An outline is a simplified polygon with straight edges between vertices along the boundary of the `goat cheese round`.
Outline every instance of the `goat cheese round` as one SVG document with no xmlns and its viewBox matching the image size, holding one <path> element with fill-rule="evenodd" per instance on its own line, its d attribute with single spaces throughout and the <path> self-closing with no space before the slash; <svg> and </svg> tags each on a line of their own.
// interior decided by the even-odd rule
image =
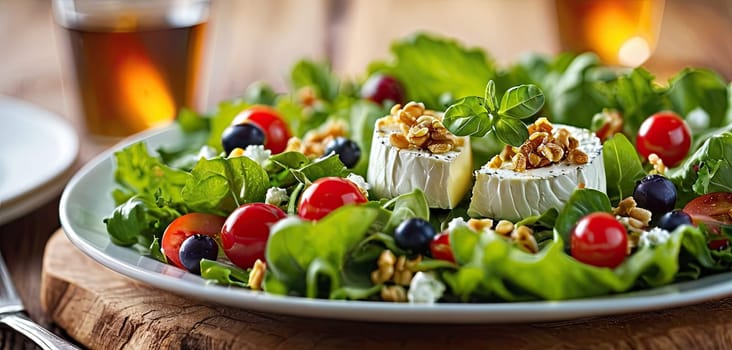
<svg viewBox="0 0 732 350">
<path fill-rule="evenodd" d="M 566 128 L 579 143 L 578 149 L 588 155 L 588 162 L 580 165 L 572 164 L 565 160 L 546 167 L 530 169 L 519 172 L 509 169 L 496 169 L 483 166 L 475 174 L 476 179 L 468 212 L 469 216 L 511 220 L 514 221 L 531 216 L 539 215 L 552 208 L 561 210 L 575 189 L 579 187 L 590 188 L 605 192 L 606 184 L 601 141 L 589 130 L 564 125 L 554 124 L 555 129 Z"/>
<path fill-rule="evenodd" d="M 418 188 L 423 191 L 427 199 L 429 207 L 436 208 L 455 208 L 469 190 L 472 182 L 472 156 L 469 137 L 464 137 L 462 146 L 454 150 L 441 154 L 434 154 L 427 150 L 419 149 L 401 149 L 393 146 L 390 142 L 390 135 L 398 129 L 378 129 L 374 131 L 367 176 L 372 192 L 379 198 L 393 198 L 402 194 L 411 192 Z"/>
</svg>

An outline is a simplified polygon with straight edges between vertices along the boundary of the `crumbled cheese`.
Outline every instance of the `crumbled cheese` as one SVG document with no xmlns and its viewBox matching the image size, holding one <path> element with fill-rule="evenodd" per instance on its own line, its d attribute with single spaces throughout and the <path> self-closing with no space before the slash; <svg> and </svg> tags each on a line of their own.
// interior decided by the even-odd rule
<svg viewBox="0 0 732 350">
<path fill-rule="evenodd" d="M 271 187 L 267 189 L 265 199 L 265 203 L 270 204 L 275 206 L 279 206 L 285 203 L 289 200 L 289 196 L 287 194 L 287 190 L 282 188 L 276 187 Z"/>
<path fill-rule="evenodd" d="M 463 227 L 468 227 L 467 222 L 461 217 L 456 217 L 451 220 L 448 224 L 447 229 L 448 232 L 452 232 L 457 229 Z"/>
<path fill-rule="evenodd" d="M 363 177 L 359 175 L 354 173 L 351 173 L 345 178 L 355 184 L 359 189 L 362 194 L 364 194 L 364 196 L 368 197 L 368 190 L 370 189 L 370 185 L 368 183 Z"/>
<path fill-rule="evenodd" d="M 216 149 L 210 146 L 206 145 L 205 145 L 203 146 L 202 146 L 198 153 L 197 158 L 198 159 L 203 158 L 207 159 L 211 159 L 217 156 L 218 155 Z"/>
<path fill-rule="evenodd" d="M 417 272 L 411 280 L 407 296 L 409 303 L 421 303 L 432 304 L 441 298 L 446 288 L 444 284 L 432 275 L 424 272 Z"/>
<path fill-rule="evenodd" d="M 244 151 L 243 155 L 253 160 L 261 165 L 271 157 L 271 151 L 266 149 L 261 145 L 248 145 Z"/>
<path fill-rule="evenodd" d="M 639 241 L 639 247 L 651 246 L 655 246 L 664 244 L 670 237 L 670 232 L 662 228 L 654 227 L 650 231 L 646 231 L 642 232 Z"/>
</svg>

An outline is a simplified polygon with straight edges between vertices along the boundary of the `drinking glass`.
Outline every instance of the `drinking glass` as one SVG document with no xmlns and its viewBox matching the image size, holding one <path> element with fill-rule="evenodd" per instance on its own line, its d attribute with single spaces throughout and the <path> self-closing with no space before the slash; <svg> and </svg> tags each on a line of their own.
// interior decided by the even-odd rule
<svg viewBox="0 0 732 350">
<path fill-rule="evenodd" d="M 54 17 L 66 33 L 76 75 L 76 81 L 87 129 L 93 135 L 111 137 L 122 137 L 172 121 L 182 107 L 194 108 L 195 99 L 210 4 L 208 0 L 53 0 Z"/>
</svg>

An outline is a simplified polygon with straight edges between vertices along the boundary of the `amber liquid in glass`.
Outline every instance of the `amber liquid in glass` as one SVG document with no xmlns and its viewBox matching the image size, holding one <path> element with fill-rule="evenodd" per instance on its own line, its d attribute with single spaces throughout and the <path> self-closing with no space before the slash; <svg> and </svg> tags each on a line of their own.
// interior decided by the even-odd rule
<svg viewBox="0 0 732 350">
<path fill-rule="evenodd" d="M 655 48 L 664 7 L 664 0 L 555 0 L 560 40 L 563 50 L 576 52 L 593 51 L 607 64 L 633 67 L 642 64 L 651 54 Z"/>
<path fill-rule="evenodd" d="M 125 136 L 172 121 L 182 107 L 194 108 L 195 90 L 198 77 L 206 23 L 198 23 L 190 26 L 174 27 L 165 26 L 120 32 L 81 27 L 65 28 L 69 35 L 80 94 L 88 130 L 91 134 L 114 137 Z"/>
</svg>

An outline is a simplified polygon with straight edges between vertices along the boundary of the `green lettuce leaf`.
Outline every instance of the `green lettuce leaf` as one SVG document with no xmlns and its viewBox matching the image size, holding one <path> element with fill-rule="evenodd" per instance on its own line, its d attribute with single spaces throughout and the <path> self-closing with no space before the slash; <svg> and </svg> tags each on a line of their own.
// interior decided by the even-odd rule
<svg viewBox="0 0 732 350">
<path fill-rule="evenodd" d="M 115 244 L 125 246 L 131 246 L 137 244 L 145 248 L 150 247 L 155 237 L 161 237 L 163 232 L 169 223 L 182 214 L 178 211 L 168 206 L 159 206 L 155 199 L 149 194 L 140 194 L 132 197 L 124 203 L 116 207 L 110 216 L 103 220 L 105 224 L 111 240 Z"/>
<path fill-rule="evenodd" d="M 628 196 L 632 195 L 637 181 L 641 179 L 645 174 L 639 157 L 632 143 L 622 134 L 616 134 L 614 137 L 606 141 L 603 145 L 603 158 L 607 183 L 607 193 L 611 203 L 617 203 Z"/>
<path fill-rule="evenodd" d="M 177 203 L 182 202 L 181 191 L 189 177 L 188 173 L 184 171 L 172 168 L 166 165 L 157 157 L 150 154 L 145 143 L 140 142 L 114 153 L 116 164 L 115 175 L 115 181 L 122 186 L 126 192 L 133 194 L 145 193 L 159 197 L 167 201 Z"/>
<path fill-rule="evenodd" d="M 403 83 L 409 100 L 423 102 L 428 108 L 443 111 L 445 107 L 441 100 L 442 96 L 448 94 L 457 99 L 467 96 L 480 96 L 484 93 L 485 83 L 493 78 L 496 73 L 493 61 L 487 57 L 483 51 L 477 48 L 466 48 L 454 40 L 421 33 L 394 43 L 391 48 L 395 60 L 387 64 L 374 64 L 369 68 L 369 72 L 380 71 L 396 77 Z"/>
<path fill-rule="evenodd" d="M 680 207 L 698 195 L 715 192 L 732 192 L 732 132 L 727 132 L 711 137 L 705 141 L 703 145 L 679 167 L 669 173 L 669 177 L 676 185 L 678 194 L 677 207 Z"/>
<path fill-rule="evenodd" d="M 375 221 L 384 220 L 382 210 L 365 206 L 345 206 L 336 210 L 318 222 L 298 222 L 273 227 L 266 249 L 266 259 L 268 263 L 268 271 L 264 286 L 266 292 L 280 293 L 284 290 L 291 294 L 314 296 L 328 295 L 343 286 L 341 273 L 335 273 L 345 264 L 347 254 L 351 251 L 366 237 Z M 325 276 L 328 281 L 327 286 L 321 286 L 318 275 Z"/>
<path fill-rule="evenodd" d="M 512 246 L 509 241 L 495 234 L 483 233 L 476 241 L 475 233 L 471 234 L 455 232 L 451 241 L 457 245 L 475 245 L 468 264 L 455 271 L 446 270 L 442 276 L 452 291 L 463 301 L 492 301 L 496 300 L 515 301 L 544 299 L 549 300 L 560 300 L 590 297 L 630 291 L 637 287 L 655 287 L 674 282 L 678 271 L 687 267 L 680 264 L 679 256 L 682 252 L 690 258 L 689 263 L 693 263 L 708 271 L 720 269 L 706 248 L 706 237 L 700 230 L 689 226 L 685 226 L 671 234 L 670 239 L 661 245 L 640 248 L 615 269 L 594 267 L 580 262 L 565 253 L 563 240 L 558 236 L 537 254 L 526 253 Z M 464 227 L 457 230 L 470 230 Z M 470 240 L 463 244 L 462 239 Z M 461 259 L 467 258 L 461 253 Z"/>
<path fill-rule="evenodd" d="M 193 211 L 222 215 L 226 215 L 242 204 L 254 202 L 263 202 L 269 183 L 268 175 L 264 169 L 256 162 L 246 157 L 201 159 L 192 170 L 189 178 L 182 190 L 182 197 L 188 207 Z"/>
<path fill-rule="evenodd" d="M 219 262 L 206 259 L 202 259 L 200 263 L 201 271 L 201 277 L 209 281 L 222 285 L 231 285 L 246 288 L 250 287 L 248 283 L 250 271 L 248 270 L 243 270 L 237 267 Z"/>
</svg>

